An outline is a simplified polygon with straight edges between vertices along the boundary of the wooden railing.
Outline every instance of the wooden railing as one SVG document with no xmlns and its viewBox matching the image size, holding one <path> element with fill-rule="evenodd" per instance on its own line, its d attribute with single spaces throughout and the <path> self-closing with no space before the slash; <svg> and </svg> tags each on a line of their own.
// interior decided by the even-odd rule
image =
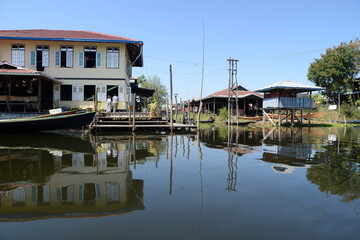
<svg viewBox="0 0 360 240">
<path fill-rule="evenodd" d="M 24 106 L 24 110 L 25 112 L 26 108 L 33 108 L 38 109 L 39 105 L 38 98 L 37 96 L 14 96 L 0 95 L 0 105 L 8 105 L 8 109 L 9 108 L 12 106 L 21 105 L 19 106 Z M 10 109 L 7 110 L 10 111 Z"/>
</svg>

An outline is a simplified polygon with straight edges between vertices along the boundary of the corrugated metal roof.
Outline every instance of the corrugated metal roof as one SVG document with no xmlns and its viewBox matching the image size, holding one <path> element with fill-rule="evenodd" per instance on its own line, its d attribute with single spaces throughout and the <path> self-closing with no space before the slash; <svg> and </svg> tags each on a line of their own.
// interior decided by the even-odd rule
<svg viewBox="0 0 360 240">
<path fill-rule="evenodd" d="M 263 94 L 254 92 L 252 91 L 242 91 L 236 90 L 238 91 L 232 91 L 231 93 L 231 97 L 236 97 L 235 94 L 240 98 L 244 98 L 252 95 L 261 98 L 263 98 Z M 212 94 L 204 98 L 204 99 L 213 98 L 227 98 L 228 96 L 228 89 L 224 89 L 224 90 L 219 91 Z"/>
<path fill-rule="evenodd" d="M 280 89 L 286 90 L 313 91 L 319 91 L 324 89 L 325 88 L 310 85 L 302 83 L 295 82 L 291 81 L 283 81 L 275 83 L 274 83 L 268 86 L 255 90 L 255 92 L 268 92 L 277 91 L 282 90 Z"/>
<path fill-rule="evenodd" d="M 93 41 L 95 42 L 100 41 L 100 42 L 104 41 L 113 42 L 142 43 L 142 41 L 137 40 L 113 35 L 95 32 L 89 31 L 64 30 L 58 30 L 36 29 L 31 29 L 27 30 L 0 30 L 0 39 L 17 39 L 40 40 L 46 40 L 69 41 Z"/>
</svg>

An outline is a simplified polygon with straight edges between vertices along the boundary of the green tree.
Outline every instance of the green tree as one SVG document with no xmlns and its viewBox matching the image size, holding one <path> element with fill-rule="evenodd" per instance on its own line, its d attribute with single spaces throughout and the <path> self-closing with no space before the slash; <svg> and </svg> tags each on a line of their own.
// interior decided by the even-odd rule
<svg viewBox="0 0 360 240">
<path fill-rule="evenodd" d="M 166 100 L 168 96 L 168 93 L 166 88 L 161 82 L 159 77 L 155 75 L 153 76 L 146 77 L 142 75 L 138 77 L 138 83 L 140 87 L 155 90 L 155 91 L 152 97 L 141 97 L 140 100 L 140 104 L 145 107 L 151 110 L 152 111 L 156 110 L 157 113 L 159 113 L 159 109 L 166 103 Z"/>
<path fill-rule="evenodd" d="M 348 43 L 341 43 L 339 46 L 327 49 L 325 54 L 322 54 L 320 59 L 316 59 L 309 67 L 307 76 L 309 80 L 313 82 L 317 85 L 325 88 L 324 94 L 331 100 L 336 101 L 338 92 L 343 93 L 347 91 L 354 91 L 354 82 L 360 71 L 360 42 L 357 38 L 355 41 L 351 41 Z"/>
</svg>

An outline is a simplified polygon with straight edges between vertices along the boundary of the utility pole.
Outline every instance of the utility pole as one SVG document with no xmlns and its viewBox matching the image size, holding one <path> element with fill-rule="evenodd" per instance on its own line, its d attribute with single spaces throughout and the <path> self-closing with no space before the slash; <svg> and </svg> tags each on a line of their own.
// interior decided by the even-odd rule
<svg viewBox="0 0 360 240">
<path fill-rule="evenodd" d="M 238 96 L 236 90 L 238 86 L 237 77 L 237 62 L 240 60 L 232 59 L 230 56 L 230 58 L 226 60 L 229 62 L 229 74 L 228 93 L 228 124 L 231 124 L 232 110 L 232 96 L 235 96 L 236 105 L 237 125 L 239 120 L 239 115 Z"/>
</svg>

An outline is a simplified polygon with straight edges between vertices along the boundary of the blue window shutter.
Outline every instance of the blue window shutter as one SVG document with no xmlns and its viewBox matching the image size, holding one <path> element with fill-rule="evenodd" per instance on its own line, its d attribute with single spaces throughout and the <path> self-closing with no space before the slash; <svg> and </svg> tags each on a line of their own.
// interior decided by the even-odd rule
<svg viewBox="0 0 360 240">
<path fill-rule="evenodd" d="M 36 51 L 30 51 L 30 65 L 32 66 L 36 66 Z"/>
<path fill-rule="evenodd" d="M 96 67 L 102 67 L 102 53 L 101 52 L 97 52 L 96 55 Z"/>
<path fill-rule="evenodd" d="M 55 59 L 54 63 L 55 65 L 55 66 L 59 67 L 60 65 L 60 51 L 55 51 L 54 55 Z"/>
<path fill-rule="evenodd" d="M 84 67 L 84 52 L 79 52 L 78 57 L 78 63 L 79 67 Z"/>
<path fill-rule="evenodd" d="M 84 186 L 82 183 L 79 187 L 79 200 L 82 201 L 83 199 L 84 190 Z"/>
</svg>

